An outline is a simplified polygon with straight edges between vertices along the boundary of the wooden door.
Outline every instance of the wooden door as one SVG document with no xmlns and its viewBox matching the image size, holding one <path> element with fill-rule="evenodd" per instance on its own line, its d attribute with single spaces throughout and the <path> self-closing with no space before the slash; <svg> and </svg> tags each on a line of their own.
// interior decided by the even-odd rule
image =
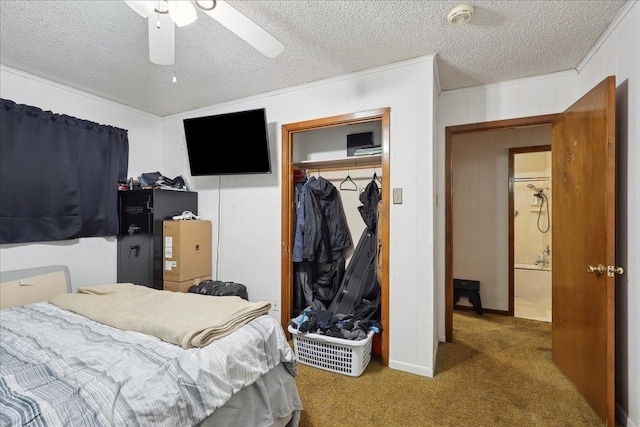
<svg viewBox="0 0 640 427">
<path fill-rule="evenodd" d="M 614 426 L 615 328 L 615 274 L 607 272 L 607 266 L 615 266 L 615 77 L 609 76 L 556 118 L 552 125 L 552 184 L 554 204 L 552 215 L 553 230 L 552 243 L 552 353 L 553 361 L 586 399 L 601 418 L 610 426 Z"/>
</svg>

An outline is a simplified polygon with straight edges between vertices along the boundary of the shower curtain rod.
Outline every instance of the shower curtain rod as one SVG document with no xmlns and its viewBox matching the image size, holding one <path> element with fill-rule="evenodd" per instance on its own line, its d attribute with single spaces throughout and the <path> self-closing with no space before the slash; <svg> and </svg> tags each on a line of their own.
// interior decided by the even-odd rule
<svg viewBox="0 0 640 427">
<path fill-rule="evenodd" d="M 517 182 L 539 181 L 544 180 L 550 180 L 551 178 L 547 176 L 543 176 L 545 177 L 538 177 L 518 178 L 514 178 L 514 181 Z"/>
</svg>

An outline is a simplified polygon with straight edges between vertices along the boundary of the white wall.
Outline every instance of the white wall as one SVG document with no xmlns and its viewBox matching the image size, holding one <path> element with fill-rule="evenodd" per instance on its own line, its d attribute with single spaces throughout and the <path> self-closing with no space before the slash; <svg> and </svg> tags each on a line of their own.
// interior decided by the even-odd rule
<svg viewBox="0 0 640 427">
<path fill-rule="evenodd" d="M 141 173 L 156 171 L 162 161 L 161 132 L 160 118 L 134 109 L 2 66 L 0 70 L 0 97 L 21 104 L 31 105 L 42 109 L 128 130 L 129 146 L 129 175 L 136 177 Z M 72 284 L 74 290 L 79 286 L 90 286 L 116 282 L 117 272 L 117 245 L 115 237 L 107 238 L 81 238 L 67 241 L 0 245 L 0 267 L 2 271 L 55 264 L 64 264 L 69 267 Z"/>
<path fill-rule="evenodd" d="M 403 187 L 403 204 L 390 206 L 390 288 L 389 363 L 391 367 L 428 376 L 433 376 L 434 356 L 434 338 L 431 324 L 434 291 L 433 276 L 432 182 L 431 163 L 433 124 L 433 56 L 341 77 L 163 118 L 163 145 L 167 154 L 163 169 L 178 173 L 177 165 L 182 163 L 183 173 L 188 174 L 182 119 L 266 106 L 271 146 L 273 175 L 206 177 L 186 177 L 199 195 L 199 216 L 213 221 L 215 231 L 220 224 L 220 235 L 214 232 L 214 273 L 222 280 L 232 280 L 246 284 L 251 299 L 271 300 L 280 296 L 281 222 L 281 126 L 289 123 L 386 107 L 391 107 L 390 145 L 391 187 Z M 216 270 L 216 249 L 218 236 L 220 240 L 219 264 Z M 218 202 L 221 212 L 218 220 Z"/>
<path fill-rule="evenodd" d="M 438 114 L 438 154 L 436 162 L 437 173 L 436 188 L 440 198 L 444 201 L 444 166 L 445 128 L 449 126 L 562 112 L 591 88 L 609 75 L 616 75 L 617 87 L 617 148 L 621 154 L 618 163 L 619 201 L 617 250 L 619 262 L 627 270 L 617 283 L 617 348 L 616 397 L 618 416 L 627 426 L 640 427 L 640 339 L 639 335 L 640 323 L 639 267 L 640 215 L 640 178 L 637 171 L 640 160 L 640 137 L 638 127 L 640 91 L 640 3 L 630 2 L 577 70 L 515 81 L 441 93 Z M 436 243 L 437 247 L 437 312 L 438 334 L 443 342 L 445 338 L 444 321 L 444 204 L 440 203 L 437 209 Z"/>
</svg>

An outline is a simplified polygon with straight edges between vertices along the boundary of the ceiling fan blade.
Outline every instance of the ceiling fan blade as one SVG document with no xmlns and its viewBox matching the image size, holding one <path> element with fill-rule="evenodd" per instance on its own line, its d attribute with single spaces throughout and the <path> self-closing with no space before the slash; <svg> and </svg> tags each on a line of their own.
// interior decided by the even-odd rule
<svg viewBox="0 0 640 427">
<path fill-rule="evenodd" d="M 178 27 L 182 27 L 190 24 L 197 19 L 197 14 L 195 8 L 190 1 L 172 0 L 168 0 L 168 10 L 169 14 L 175 23 Z"/>
<path fill-rule="evenodd" d="M 284 45 L 272 35 L 223 0 L 217 0 L 215 8 L 208 10 L 201 7 L 198 8 L 237 35 L 249 44 L 269 58 L 276 58 L 284 49 Z M 197 0 L 194 4 L 198 5 Z"/>
<path fill-rule="evenodd" d="M 152 0 L 125 0 L 125 3 L 132 9 L 141 16 L 145 18 L 151 15 L 155 8 L 154 3 L 157 3 Z"/>
<path fill-rule="evenodd" d="M 148 17 L 149 45 L 149 57 L 151 62 L 160 65 L 173 65 L 175 61 L 175 25 L 168 13 L 154 13 Z M 160 27 L 156 26 L 159 21 Z"/>
</svg>

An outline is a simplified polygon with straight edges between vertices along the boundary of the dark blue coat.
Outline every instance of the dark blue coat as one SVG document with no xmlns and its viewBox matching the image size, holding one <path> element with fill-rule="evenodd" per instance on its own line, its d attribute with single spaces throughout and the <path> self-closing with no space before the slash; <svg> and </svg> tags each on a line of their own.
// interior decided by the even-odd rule
<svg viewBox="0 0 640 427">
<path fill-rule="evenodd" d="M 306 186 L 307 190 L 304 206 L 303 259 L 308 260 L 315 260 L 321 262 L 331 262 L 335 257 L 333 253 L 341 254 L 343 249 L 353 245 L 346 220 L 341 199 L 337 190 L 331 182 L 322 177 L 313 180 L 309 180 Z"/>
</svg>

